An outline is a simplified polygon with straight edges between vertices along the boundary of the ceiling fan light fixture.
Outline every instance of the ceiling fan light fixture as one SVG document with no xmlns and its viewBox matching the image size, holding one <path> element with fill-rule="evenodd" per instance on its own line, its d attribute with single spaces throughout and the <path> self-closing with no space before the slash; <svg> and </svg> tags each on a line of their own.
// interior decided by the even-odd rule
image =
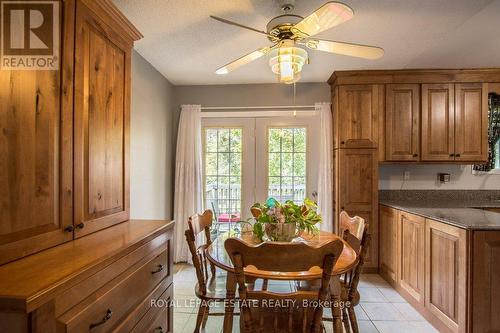
<svg viewBox="0 0 500 333">
<path fill-rule="evenodd" d="M 307 51 L 295 45 L 293 41 L 284 41 L 280 47 L 275 49 L 270 52 L 270 57 L 269 64 L 272 71 L 279 77 L 279 82 L 288 84 L 296 82 L 300 79 L 300 72 L 302 71 L 303 65 L 307 63 L 308 59 L 308 55 Z"/>
</svg>

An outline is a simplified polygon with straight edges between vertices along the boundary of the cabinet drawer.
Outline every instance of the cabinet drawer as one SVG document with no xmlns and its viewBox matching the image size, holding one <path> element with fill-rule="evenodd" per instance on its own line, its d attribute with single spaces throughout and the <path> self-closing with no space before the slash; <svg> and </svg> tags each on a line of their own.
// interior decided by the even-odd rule
<svg viewBox="0 0 500 333">
<path fill-rule="evenodd" d="M 58 317 L 91 295 L 103 286 L 145 258 L 152 255 L 154 253 L 158 254 L 163 251 L 170 252 L 170 239 L 168 234 L 162 234 L 133 251 L 125 255 L 121 258 L 106 267 L 95 274 L 79 282 L 59 295 L 55 299 L 55 315 Z M 171 281 L 170 271 L 170 265 L 164 266 L 169 274 L 169 278 Z"/>
<path fill-rule="evenodd" d="M 61 332 L 75 333 L 78 332 L 108 332 L 115 326 L 123 321 L 126 317 L 168 274 L 168 254 L 165 250 L 158 255 L 148 256 L 146 259 L 133 266 L 128 270 L 114 279 L 82 302 L 67 312 L 58 319 L 58 325 Z"/>
<path fill-rule="evenodd" d="M 148 323 L 154 319 L 162 308 L 170 306 L 173 299 L 173 285 L 168 282 L 165 278 L 134 310 L 130 312 L 124 320 L 117 327 L 113 329 L 112 333 L 129 333 L 136 326 L 144 326 L 142 322 L 146 320 Z"/>
<path fill-rule="evenodd" d="M 173 318 L 173 307 L 163 306 L 161 307 L 152 307 L 144 317 L 140 321 L 134 328 L 130 333 L 163 333 L 172 332 Z M 162 294 L 161 299 L 170 301 L 173 297 L 173 286 L 171 286 Z"/>
</svg>

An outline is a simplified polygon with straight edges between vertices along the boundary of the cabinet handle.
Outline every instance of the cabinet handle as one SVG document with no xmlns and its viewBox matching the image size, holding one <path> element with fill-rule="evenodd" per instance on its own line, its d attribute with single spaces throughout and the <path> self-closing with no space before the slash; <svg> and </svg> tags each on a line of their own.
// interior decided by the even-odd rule
<svg viewBox="0 0 500 333">
<path fill-rule="evenodd" d="M 460 157 L 462 155 L 458 154 L 455 154 L 455 157 Z"/>
<path fill-rule="evenodd" d="M 70 233 L 68 232 L 73 232 L 74 228 L 72 224 L 70 225 L 68 225 L 64 230 L 64 231 Z"/>
<path fill-rule="evenodd" d="M 106 312 L 105 316 L 97 323 L 94 323 L 89 325 L 89 329 L 92 329 L 105 323 L 110 319 L 111 319 L 113 313 L 112 312 L 109 308 Z"/>
<path fill-rule="evenodd" d="M 164 329 L 160 326 L 156 328 L 155 329 L 155 333 L 166 333 L 162 330 Z"/>
<path fill-rule="evenodd" d="M 78 229 L 82 229 L 86 226 L 85 225 L 83 222 L 76 225 L 77 230 Z"/>
<path fill-rule="evenodd" d="M 453 154 L 448 155 L 451 157 L 452 157 L 456 156 Z"/>
<path fill-rule="evenodd" d="M 161 272 L 164 268 L 164 266 L 160 264 L 156 266 L 158 267 L 157 268 L 156 270 L 151 272 L 153 274 L 155 274 Z"/>
<path fill-rule="evenodd" d="M 418 154 L 413 154 L 413 157 L 418 157 Z"/>
</svg>

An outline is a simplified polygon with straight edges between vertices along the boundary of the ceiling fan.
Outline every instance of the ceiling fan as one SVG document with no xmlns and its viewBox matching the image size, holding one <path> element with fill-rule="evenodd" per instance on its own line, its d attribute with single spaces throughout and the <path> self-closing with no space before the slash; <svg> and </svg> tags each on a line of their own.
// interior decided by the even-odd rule
<svg viewBox="0 0 500 333">
<path fill-rule="evenodd" d="M 293 83 L 299 80 L 303 65 L 310 62 L 305 48 L 344 55 L 368 59 L 377 59 L 383 56 L 384 50 L 380 47 L 311 38 L 315 35 L 352 19 L 354 15 L 353 10 L 345 4 L 339 2 L 331 1 L 326 3 L 314 12 L 305 18 L 290 13 L 294 8 L 294 0 L 280 0 L 284 4 L 280 7 L 286 13 L 270 20 L 265 31 L 260 30 L 237 23 L 220 17 L 210 16 L 211 18 L 224 23 L 253 31 L 265 35 L 273 45 L 260 48 L 217 69 L 215 74 L 226 74 L 265 55 L 270 54 L 269 63 L 273 72 L 278 75 L 279 81 L 285 83 Z"/>
</svg>

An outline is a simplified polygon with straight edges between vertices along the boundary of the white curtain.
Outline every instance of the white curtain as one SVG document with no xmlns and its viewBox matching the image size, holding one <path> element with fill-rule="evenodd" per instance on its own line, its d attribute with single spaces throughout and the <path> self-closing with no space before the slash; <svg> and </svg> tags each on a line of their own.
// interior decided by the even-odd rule
<svg viewBox="0 0 500 333">
<path fill-rule="evenodd" d="M 174 262 L 181 262 L 190 260 L 189 252 L 185 238 L 184 233 L 187 227 L 188 217 L 196 213 L 201 213 L 202 205 L 202 157 L 201 124 L 201 105 L 182 105 L 178 132 L 175 171 L 174 206 Z"/>
<path fill-rule="evenodd" d="M 315 109 L 319 114 L 320 131 L 319 150 L 318 177 L 318 196 L 317 198 L 319 211 L 323 218 L 323 222 L 320 228 L 325 231 L 333 232 L 333 139 L 331 103 L 315 103 Z"/>
</svg>

